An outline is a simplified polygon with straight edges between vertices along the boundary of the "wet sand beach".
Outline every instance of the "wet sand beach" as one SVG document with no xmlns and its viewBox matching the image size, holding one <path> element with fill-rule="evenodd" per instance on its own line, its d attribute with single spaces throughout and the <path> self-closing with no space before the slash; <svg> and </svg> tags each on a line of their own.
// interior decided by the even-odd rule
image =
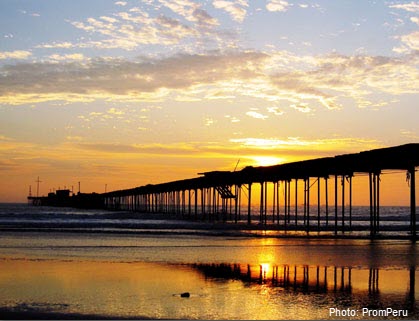
<svg viewBox="0 0 419 321">
<path fill-rule="evenodd" d="M 0 250 L 0 301 L 3 309 L 0 315 L 5 319 L 182 319 L 336 319 L 328 313 L 331 307 L 350 308 L 360 311 L 357 319 L 369 319 L 361 313 L 363 307 L 369 307 L 377 310 L 387 308 L 407 310 L 411 319 L 418 319 L 417 300 L 417 264 L 416 245 L 404 240 L 365 240 L 291 239 L 193 235 L 145 235 L 93 233 L 44 232 L 3 232 L 0 238 L 2 246 Z M 180 293 L 190 292 L 190 298 L 182 298 Z"/>
<path fill-rule="evenodd" d="M 337 319 L 330 309 L 355 313 L 350 319 L 382 319 L 384 311 L 405 311 L 410 319 L 419 319 L 417 303 L 418 292 L 417 245 L 409 240 L 393 239 L 391 235 L 372 240 L 347 233 L 335 237 L 333 231 L 322 233 L 310 232 L 310 238 L 305 231 L 285 232 L 272 225 L 266 226 L 203 221 L 183 220 L 165 215 L 99 211 L 87 211 L 64 208 L 39 208 L 4 205 L 0 218 L 0 318 L 5 319 L 252 319 Z M 389 319 L 398 319 L 393 314 Z"/>
</svg>

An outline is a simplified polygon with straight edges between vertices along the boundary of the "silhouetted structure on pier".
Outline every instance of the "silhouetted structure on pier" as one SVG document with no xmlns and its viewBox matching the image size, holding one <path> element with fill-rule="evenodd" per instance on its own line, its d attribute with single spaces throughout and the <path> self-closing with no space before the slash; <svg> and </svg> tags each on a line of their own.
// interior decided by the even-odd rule
<svg viewBox="0 0 419 321">
<path fill-rule="evenodd" d="M 47 206 L 66 207 L 70 207 L 90 209 L 97 209 L 104 208 L 104 199 L 102 195 L 97 193 L 79 193 L 71 195 L 71 191 L 67 189 L 62 190 L 58 190 L 54 192 L 50 192 L 47 196 L 33 197 L 35 196 L 28 196 L 28 202 L 33 205 L 38 206 Z"/>
</svg>

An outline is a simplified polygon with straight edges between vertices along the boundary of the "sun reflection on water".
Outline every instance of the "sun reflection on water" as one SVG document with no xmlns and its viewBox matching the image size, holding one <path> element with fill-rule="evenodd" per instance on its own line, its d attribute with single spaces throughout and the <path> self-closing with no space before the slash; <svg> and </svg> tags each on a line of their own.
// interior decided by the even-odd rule
<svg viewBox="0 0 419 321">
<path fill-rule="evenodd" d="M 261 274 L 266 277 L 270 273 L 272 268 L 271 267 L 278 259 L 275 254 L 275 248 L 270 247 L 273 243 L 272 239 L 263 239 L 261 243 L 262 243 L 262 246 L 259 253 L 258 252 L 258 257 L 257 262 L 258 260 L 261 270 Z"/>
<path fill-rule="evenodd" d="M 374 303 L 378 299 L 384 304 L 410 310 L 410 316 L 415 316 L 416 288 L 415 269 L 403 270 L 370 269 L 332 266 L 291 265 L 278 262 L 268 253 L 261 251 L 259 263 L 253 264 L 240 263 L 196 263 L 191 265 L 135 263 L 62 261 L 48 260 L 43 261 L 29 260 L 3 260 L 0 265 L 0 287 L 6 290 L 0 297 L 0 303 L 15 304 L 17 309 L 26 307 L 19 302 L 24 302 L 34 309 L 51 306 L 59 312 L 73 312 L 109 316 L 145 316 L 155 318 L 216 319 L 225 318 L 276 319 L 310 317 L 324 319 L 331 304 L 345 306 L 349 298 L 355 308 Z M 190 291 L 191 295 L 188 299 L 181 298 L 180 292 Z M 58 297 L 63 298 L 63 302 L 56 301 Z M 120 296 L 124 300 L 116 300 Z"/>
<path fill-rule="evenodd" d="M 271 269 L 271 265 L 268 263 L 262 263 L 260 264 L 261 270 L 261 272 L 264 278 L 266 278 L 266 277 L 269 273 Z"/>
<path fill-rule="evenodd" d="M 104 240 L 84 238 L 82 242 L 93 246 L 73 247 L 73 253 L 64 244 L 73 238 L 62 236 L 48 239 L 30 238 L 29 250 L 34 251 L 34 241 L 49 245 L 44 257 L 20 259 L 6 251 L 0 263 L 0 305 L 19 311 L 77 313 L 113 318 L 121 317 L 167 319 L 327 319 L 329 307 L 347 308 L 348 304 L 355 309 L 378 304 L 408 310 L 410 319 L 419 319 L 419 309 L 417 305 L 419 272 L 416 268 L 412 245 L 377 243 L 370 247 L 368 242 L 285 240 L 270 238 L 221 239 L 205 238 L 166 238 L 146 237 L 133 239 L 111 238 L 107 244 L 115 243 L 119 246 L 102 247 Z M 146 256 L 148 260 L 164 257 L 165 262 L 136 262 Z M 16 238 L 14 251 L 22 251 L 22 237 Z M 183 245 L 175 248 L 171 245 L 175 241 Z M 180 296 L 185 292 L 191 293 L 187 299 Z"/>
</svg>

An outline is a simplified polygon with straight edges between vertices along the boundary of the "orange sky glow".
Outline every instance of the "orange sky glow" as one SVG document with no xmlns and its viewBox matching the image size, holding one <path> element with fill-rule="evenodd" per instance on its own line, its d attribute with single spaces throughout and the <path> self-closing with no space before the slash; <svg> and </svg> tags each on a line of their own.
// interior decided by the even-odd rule
<svg viewBox="0 0 419 321">
<path fill-rule="evenodd" d="M 36 193 L 36 179 L 40 176 L 40 195 L 65 187 L 78 192 L 78 181 L 82 192 L 101 192 L 108 191 L 195 177 L 197 173 L 215 170 L 240 170 L 247 166 L 263 166 L 356 152 L 419 141 L 417 101 L 419 90 L 419 5 L 414 1 L 323 1 L 233 0 L 225 1 L 159 0 L 139 1 L 62 1 L 59 6 L 52 0 L 42 1 L 5 1 L 0 4 L 0 167 L 0 202 L 25 202 L 31 185 L 32 194 Z M 383 175 L 383 205 L 408 205 L 408 189 L 404 172 Z M 368 204 L 368 193 L 357 192 L 355 203 Z M 358 191 L 369 187 L 359 178 Z"/>
</svg>

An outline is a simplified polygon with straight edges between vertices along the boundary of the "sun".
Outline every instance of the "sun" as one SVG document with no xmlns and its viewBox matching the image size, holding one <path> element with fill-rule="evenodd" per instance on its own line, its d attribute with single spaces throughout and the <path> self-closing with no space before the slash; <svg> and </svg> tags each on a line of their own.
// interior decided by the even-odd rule
<svg viewBox="0 0 419 321">
<path fill-rule="evenodd" d="M 279 164 L 284 163 L 284 159 L 282 158 L 277 157 L 273 156 L 252 156 L 250 157 L 253 161 L 255 166 L 268 166 L 275 165 Z"/>
</svg>

